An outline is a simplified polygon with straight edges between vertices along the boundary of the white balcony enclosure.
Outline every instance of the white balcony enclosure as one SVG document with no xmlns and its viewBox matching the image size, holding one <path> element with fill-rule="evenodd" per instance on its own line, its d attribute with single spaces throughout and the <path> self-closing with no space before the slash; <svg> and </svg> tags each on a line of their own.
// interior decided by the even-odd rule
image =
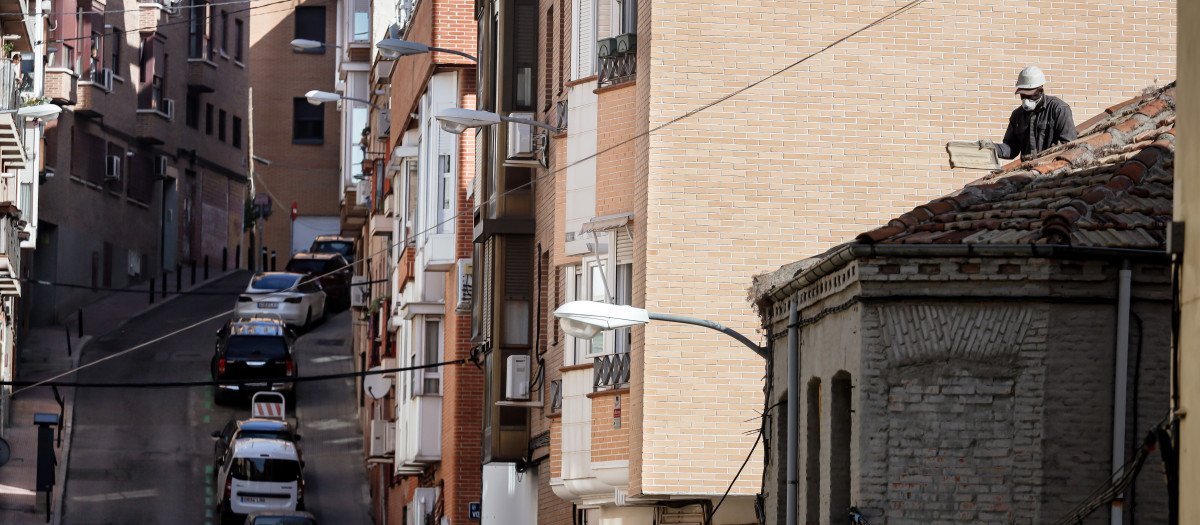
<svg viewBox="0 0 1200 525">
<path fill-rule="evenodd" d="M 417 267 L 423 271 L 438 272 L 446 272 L 452 269 L 456 262 L 456 237 L 454 233 L 431 234 L 424 237 L 425 243 L 417 249 Z"/>
<path fill-rule="evenodd" d="M 397 474 L 418 474 L 431 464 L 441 460 L 441 439 L 442 395 L 417 395 L 403 399 L 398 399 L 398 415 L 395 451 L 395 469 Z"/>
</svg>

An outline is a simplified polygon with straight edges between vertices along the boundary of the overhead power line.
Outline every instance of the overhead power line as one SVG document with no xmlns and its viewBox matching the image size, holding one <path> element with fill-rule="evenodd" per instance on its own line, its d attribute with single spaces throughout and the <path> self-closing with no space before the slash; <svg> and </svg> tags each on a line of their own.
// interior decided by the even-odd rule
<svg viewBox="0 0 1200 525">
<path fill-rule="evenodd" d="M 96 36 L 104 37 L 129 33 L 135 33 L 149 28 L 139 27 L 138 28 L 122 30 L 116 30 L 106 33 L 68 38 L 53 39 L 45 41 L 39 41 L 33 43 L 36 45 L 55 43 L 59 43 L 84 40 L 89 40 Z M 277 0 L 264 4 L 235 10 L 227 11 L 226 14 L 232 14 L 265 8 L 271 6 L 281 4 L 291 4 L 293 0 Z M 154 28 L 164 27 L 191 23 L 193 21 L 189 18 L 183 20 L 158 24 L 154 24 Z M 252 13 L 251 16 L 262 14 L 267 14 L 290 9 L 290 5 L 288 8 L 266 12 L 260 12 Z M 204 18 L 204 20 L 211 20 L 218 16 L 217 12 L 213 12 Z"/>
</svg>

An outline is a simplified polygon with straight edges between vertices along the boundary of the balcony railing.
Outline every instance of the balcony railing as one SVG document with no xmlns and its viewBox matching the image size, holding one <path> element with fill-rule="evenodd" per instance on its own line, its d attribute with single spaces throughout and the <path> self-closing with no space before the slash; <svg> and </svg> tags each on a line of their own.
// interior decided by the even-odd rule
<svg viewBox="0 0 1200 525">
<path fill-rule="evenodd" d="M 568 126 L 568 110 L 569 108 L 568 101 L 563 100 L 556 103 L 556 127 L 562 130 L 566 130 Z"/>
<path fill-rule="evenodd" d="M 552 414 L 561 412 L 563 400 L 562 393 L 562 379 L 551 381 L 549 390 L 550 406 L 550 413 Z"/>
<path fill-rule="evenodd" d="M 614 353 L 598 356 L 593 361 L 593 390 L 598 391 L 628 388 L 630 373 L 630 353 Z"/>
<path fill-rule="evenodd" d="M 21 81 L 18 76 L 20 64 L 15 64 L 6 60 L 0 61 L 0 110 L 12 110 L 21 107 L 21 98 L 19 93 Z"/>
<path fill-rule="evenodd" d="M 632 52 L 628 52 L 622 55 L 613 57 L 599 57 L 598 87 L 604 87 L 632 81 L 636 79 L 636 72 L 637 60 L 636 53 Z"/>
</svg>

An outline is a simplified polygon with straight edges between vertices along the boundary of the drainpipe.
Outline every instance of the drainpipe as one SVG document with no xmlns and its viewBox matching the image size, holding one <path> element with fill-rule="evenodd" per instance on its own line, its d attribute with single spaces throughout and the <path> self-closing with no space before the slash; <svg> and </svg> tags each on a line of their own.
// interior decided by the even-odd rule
<svg viewBox="0 0 1200 525">
<path fill-rule="evenodd" d="M 1131 265 L 1128 259 L 1124 259 L 1119 275 L 1119 288 L 1118 293 L 1116 343 L 1113 414 L 1112 459 L 1112 470 L 1114 477 L 1121 473 L 1125 460 L 1125 449 L 1127 389 L 1129 350 L 1129 334 L 1131 283 Z M 1121 525 L 1123 521 L 1123 493 L 1117 495 L 1111 503 L 1111 525 Z"/>
<path fill-rule="evenodd" d="M 793 298 L 790 311 L 788 329 L 787 378 L 788 382 L 787 401 L 788 405 L 786 462 L 786 525 L 797 525 L 798 472 L 797 458 L 798 454 L 798 427 L 799 409 L 798 396 L 799 370 L 798 355 L 799 351 L 798 300 Z"/>
</svg>

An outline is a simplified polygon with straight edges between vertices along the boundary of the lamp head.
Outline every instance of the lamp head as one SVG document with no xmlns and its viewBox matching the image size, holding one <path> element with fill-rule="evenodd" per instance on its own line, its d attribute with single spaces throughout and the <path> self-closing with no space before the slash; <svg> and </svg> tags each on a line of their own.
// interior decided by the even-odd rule
<svg viewBox="0 0 1200 525">
<path fill-rule="evenodd" d="M 309 103 L 315 105 L 320 105 L 326 102 L 335 102 L 341 100 L 342 96 L 335 93 L 326 92 L 318 90 L 312 90 L 304 94 Z"/>
<path fill-rule="evenodd" d="M 500 123 L 501 119 L 499 115 L 491 112 L 465 109 L 461 108 L 448 108 L 441 111 L 436 117 L 442 129 L 450 133 L 461 134 L 468 128 L 481 127 Z"/>
<path fill-rule="evenodd" d="M 588 301 L 571 301 L 555 310 L 554 315 L 560 319 L 560 326 L 569 336 L 580 338 L 591 339 L 602 331 L 649 323 L 649 315 L 646 310 L 632 306 L 618 305 Z"/>
<path fill-rule="evenodd" d="M 388 52 L 388 54 L 396 57 L 427 53 L 429 52 L 429 46 L 415 42 L 392 38 L 380 40 L 376 45 L 379 49 Z"/>
<path fill-rule="evenodd" d="M 314 40 L 306 39 L 293 39 L 291 42 L 292 47 L 303 50 L 320 48 L 326 44 Z"/>
<path fill-rule="evenodd" d="M 16 114 L 20 117 L 33 118 L 51 121 L 58 117 L 62 110 L 60 106 L 53 104 L 39 104 L 31 106 L 25 106 L 18 109 Z"/>
</svg>

